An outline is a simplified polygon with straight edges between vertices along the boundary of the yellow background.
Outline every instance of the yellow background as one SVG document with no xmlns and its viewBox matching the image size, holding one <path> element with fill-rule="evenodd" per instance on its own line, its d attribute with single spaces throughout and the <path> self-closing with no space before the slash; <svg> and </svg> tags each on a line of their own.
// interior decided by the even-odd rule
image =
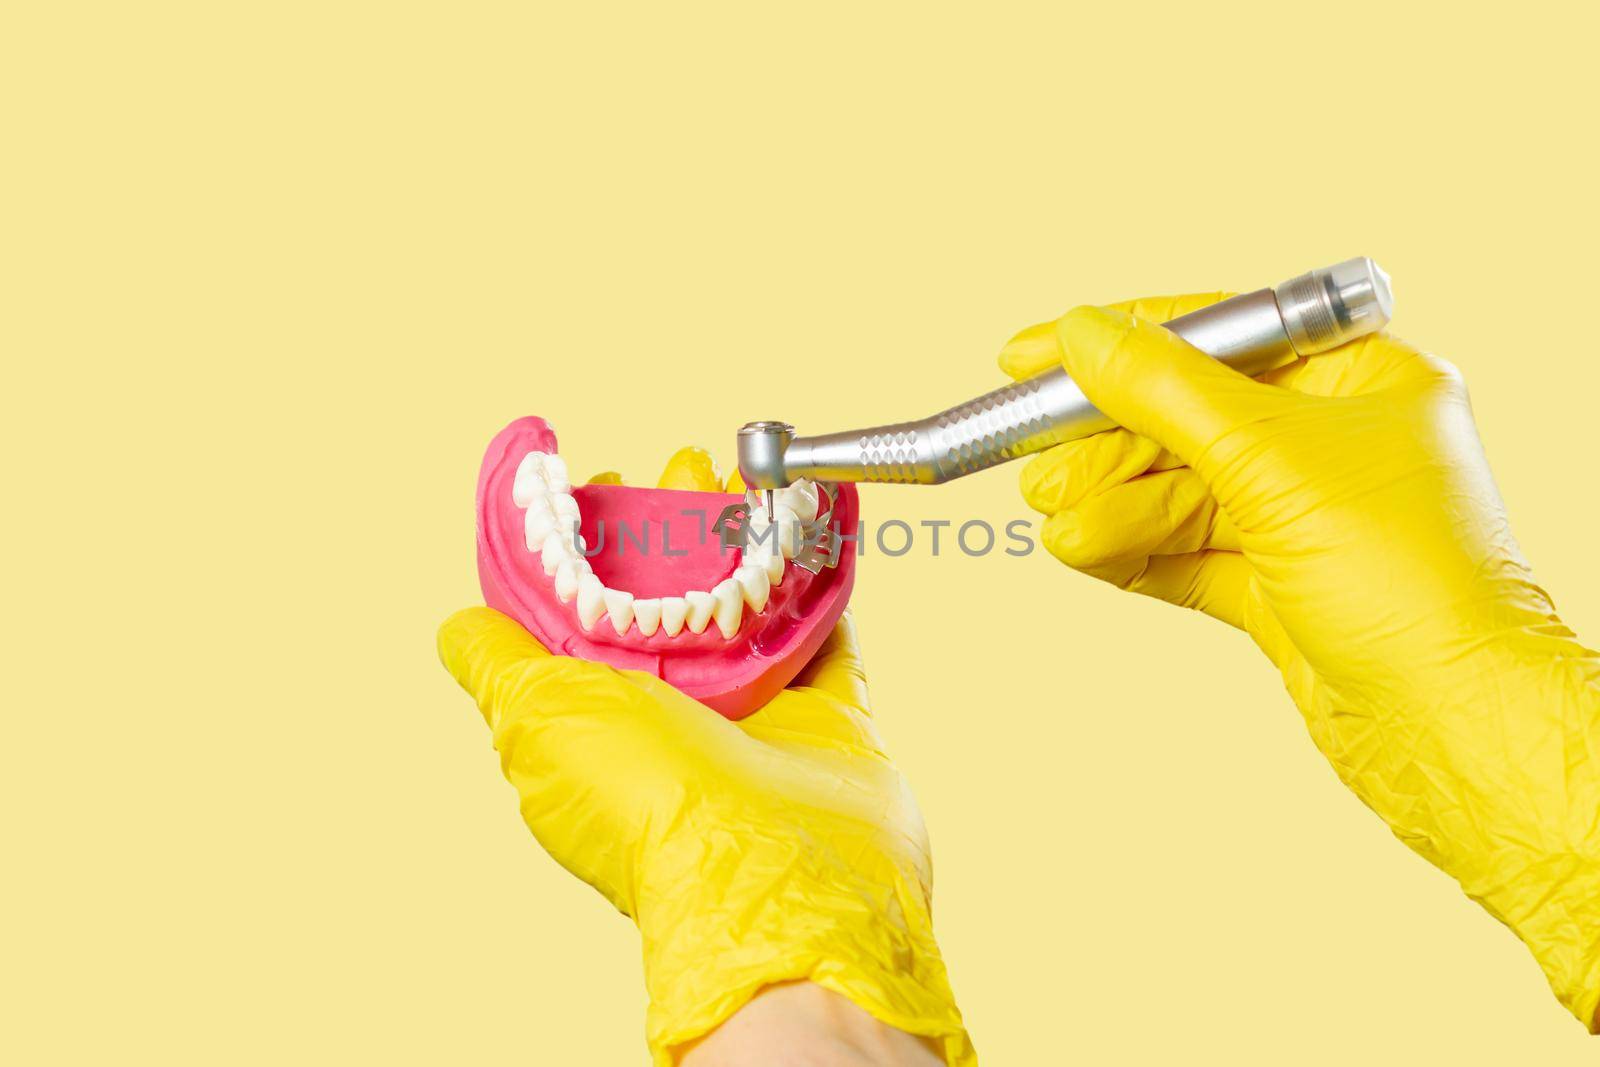
<svg viewBox="0 0 1600 1067">
<path fill-rule="evenodd" d="M 546 858 L 524 830 L 476 713 L 434 661 L 435 623 L 476 598 L 470 502 L 482 446 L 512 416 L 549 415 L 578 474 L 610 467 L 650 480 L 672 446 L 701 441 L 727 460 L 738 423 L 775 415 L 812 432 L 922 414 L 996 384 L 993 354 L 1012 330 L 1081 302 L 1184 289 L 1255 287 L 1348 255 L 1371 253 L 1395 276 L 1399 332 L 1459 362 L 1524 548 L 1578 632 L 1600 641 L 1594 550 L 1597 360 L 1593 7 L 1339 4 L 884 7 L 875 5 L 49 4 L 9 6 L 0 31 L 5 612 L 0 1060 L 16 1063 L 642 1063 L 642 993 L 633 928 Z M 1241 634 L 1072 574 L 1049 560 L 867 557 L 856 596 L 883 731 L 924 803 L 938 862 L 936 920 L 962 1004 L 986 1063 L 1590 1064 L 1597 1048 L 1559 1008 L 1521 946 L 1348 796 L 1314 750 L 1275 675 Z M 867 488 L 867 518 L 1023 518 L 1010 469 L 935 490 Z"/>
</svg>

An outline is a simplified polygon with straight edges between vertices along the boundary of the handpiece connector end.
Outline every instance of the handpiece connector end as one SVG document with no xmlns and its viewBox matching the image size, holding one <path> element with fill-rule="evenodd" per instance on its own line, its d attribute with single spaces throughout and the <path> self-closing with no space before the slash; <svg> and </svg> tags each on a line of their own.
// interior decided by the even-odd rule
<svg viewBox="0 0 1600 1067">
<path fill-rule="evenodd" d="M 1314 355 L 1383 329 L 1393 314 L 1393 298 L 1388 275 L 1369 257 L 1357 257 L 1292 278 L 1273 290 L 1285 328 L 1297 353 L 1302 356 Z"/>
</svg>

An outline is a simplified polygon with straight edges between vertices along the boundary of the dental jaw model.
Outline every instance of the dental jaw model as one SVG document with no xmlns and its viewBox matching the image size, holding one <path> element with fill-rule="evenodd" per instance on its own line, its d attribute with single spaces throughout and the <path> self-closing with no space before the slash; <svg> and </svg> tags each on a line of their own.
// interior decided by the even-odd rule
<svg viewBox="0 0 1600 1067">
<path fill-rule="evenodd" d="M 802 479 L 775 495 L 771 513 L 739 495 L 597 485 L 572 486 L 553 431 L 543 419 L 525 418 L 508 425 L 491 443 L 479 475 L 476 531 L 480 581 L 487 604 L 520 621 L 548 650 L 654 674 L 731 718 L 741 718 L 770 700 L 796 675 L 826 638 L 847 604 L 856 566 L 850 543 L 838 544 L 832 566 L 808 567 L 804 529 L 822 526 L 854 531 L 857 503 L 853 486 L 826 491 Z M 715 525 L 733 507 L 743 516 L 744 546 L 725 547 Z"/>
</svg>

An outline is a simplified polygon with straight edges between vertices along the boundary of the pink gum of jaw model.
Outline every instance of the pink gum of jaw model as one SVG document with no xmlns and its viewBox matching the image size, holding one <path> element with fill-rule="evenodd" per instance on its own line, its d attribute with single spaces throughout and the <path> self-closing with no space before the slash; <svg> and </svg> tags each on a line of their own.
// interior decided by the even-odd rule
<svg viewBox="0 0 1600 1067">
<path fill-rule="evenodd" d="M 782 579 L 759 614 L 745 605 L 742 623 L 732 638 L 725 638 L 714 624 L 698 635 L 686 629 L 671 638 L 662 629 L 645 638 L 634 625 L 620 636 L 605 615 L 589 631 L 582 630 L 574 603 L 561 603 L 537 553 L 526 549 L 525 511 L 512 500 L 516 468 L 529 451 L 557 454 L 557 437 L 543 418 L 525 417 L 512 422 L 490 442 L 479 474 L 476 509 L 478 571 L 486 604 L 518 621 L 550 651 L 656 675 L 732 720 L 745 717 L 775 697 L 810 660 L 844 612 L 853 585 L 856 561 L 853 542 L 846 541 L 837 566 L 815 575 L 786 562 Z M 738 567 L 741 551 L 722 548 L 710 525 L 726 505 L 742 500 L 739 495 L 582 484 L 572 489 L 580 510 L 580 533 L 595 554 L 589 560 L 595 575 L 607 588 L 625 590 L 640 598 L 682 596 L 687 590 L 710 590 Z M 846 534 L 855 532 L 859 501 L 853 485 L 835 488 L 830 526 Z M 648 530 L 646 547 L 620 535 L 619 523 L 633 534 Z"/>
</svg>

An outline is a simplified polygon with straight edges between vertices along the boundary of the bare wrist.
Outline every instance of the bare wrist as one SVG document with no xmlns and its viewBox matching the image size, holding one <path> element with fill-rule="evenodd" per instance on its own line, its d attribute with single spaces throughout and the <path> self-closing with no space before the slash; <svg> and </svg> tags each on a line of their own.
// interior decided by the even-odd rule
<svg viewBox="0 0 1600 1067">
<path fill-rule="evenodd" d="M 810 982 L 789 982 L 766 987 L 714 1031 L 680 1051 L 679 1067 L 737 1067 L 758 1062 L 767 1067 L 940 1067 L 946 1062 L 931 1041 L 884 1024 L 843 996 Z"/>
</svg>

